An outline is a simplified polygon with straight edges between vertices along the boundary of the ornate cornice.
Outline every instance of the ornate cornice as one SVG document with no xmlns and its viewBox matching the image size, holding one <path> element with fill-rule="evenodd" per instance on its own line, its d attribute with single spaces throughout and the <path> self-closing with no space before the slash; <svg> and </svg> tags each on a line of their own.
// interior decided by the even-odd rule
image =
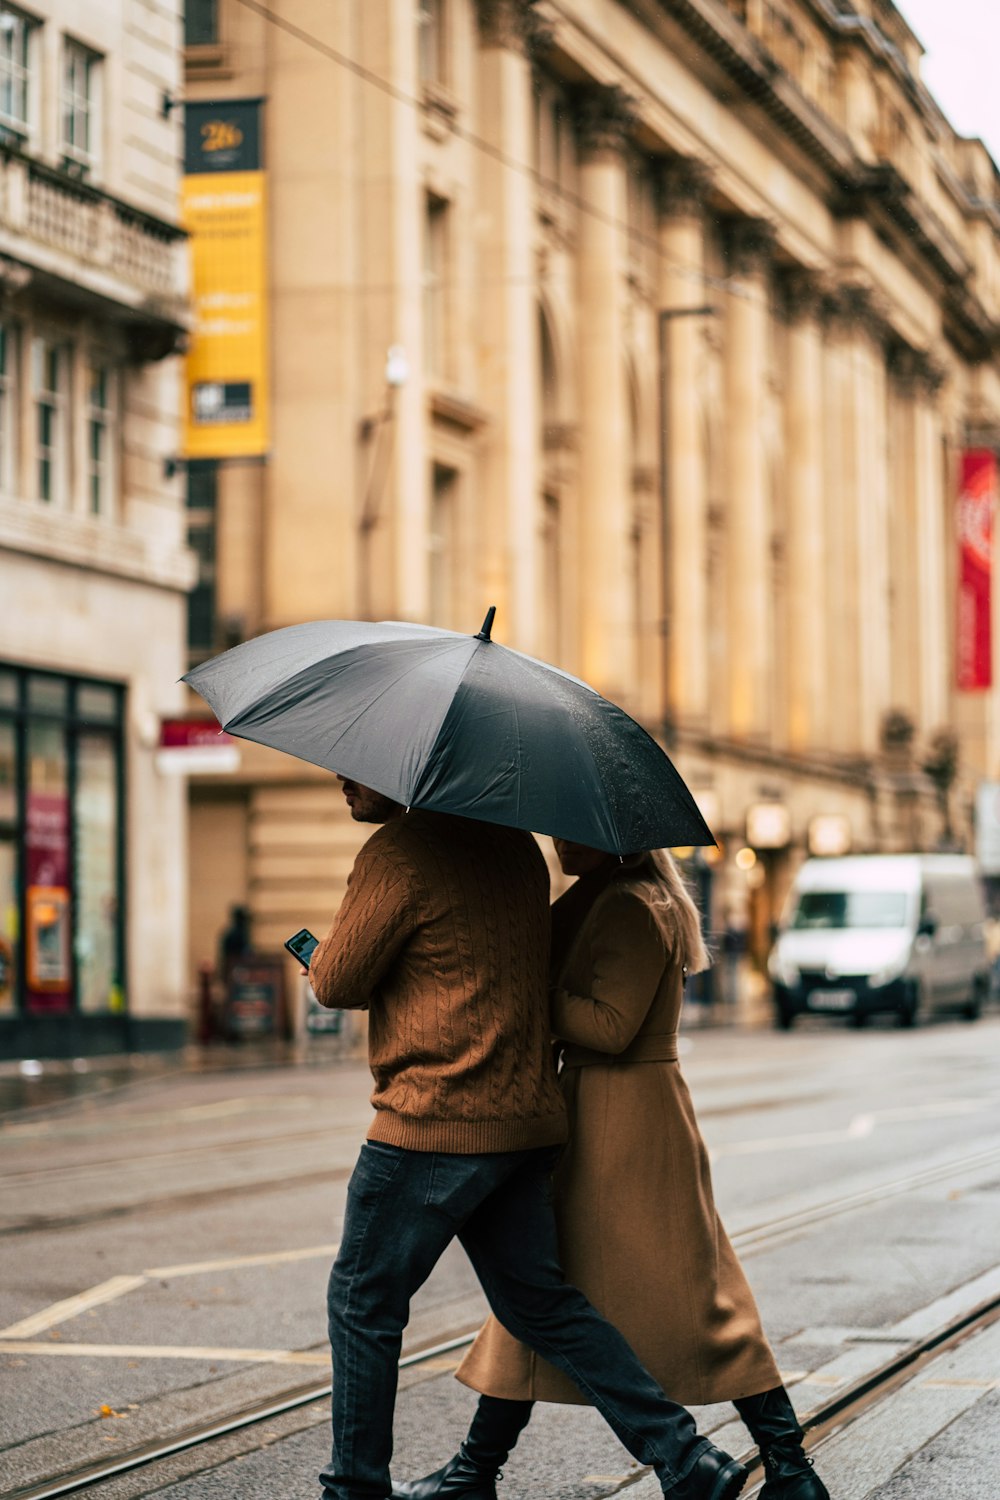
<svg viewBox="0 0 1000 1500">
<path fill-rule="evenodd" d="M 583 152 L 593 154 L 623 151 L 637 117 L 635 101 L 620 86 L 595 84 L 577 89 L 573 93 L 574 114 L 579 143 Z"/>
<path fill-rule="evenodd" d="M 664 160 L 660 166 L 656 176 L 657 211 L 664 217 L 697 218 L 703 215 L 713 180 L 711 169 L 703 162 L 695 158 L 678 157 Z"/>
<path fill-rule="evenodd" d="M 526 56 L 530 52 L 535 21 L 530 0 L 475 0 L 475 9 L 478 26 L 480 45 L 485 48 L 498 47 L 522 51 Z"/>
<path fill-rule="evenodd" d="M 914 348 L 900 340 L 893 340 L 889 345 L 887 359 L 888 372 L 906 393 L 933 396 L 941 389 L 946 377 L 946 369 L 929 351 Z"/>
<path fill-rule="evenodd" d="M 777 238 L 775 227 L 769 221 L 759 218 L 739 216 L 727 220 L 725 226 L 725 239 L 730 269 L 735 275 L 753 275 L 767 271 L 772 264 Z"/>
<path fill-rule="evenodd" d="M 804 267 L 797 266 L 782 272 L 779 278 L 779 286 L 783 310 L 789 322 L 795 323 L 818 319 L 821 315 L 827 287 L 822 277 L 815 272 Z"/>
</svg>

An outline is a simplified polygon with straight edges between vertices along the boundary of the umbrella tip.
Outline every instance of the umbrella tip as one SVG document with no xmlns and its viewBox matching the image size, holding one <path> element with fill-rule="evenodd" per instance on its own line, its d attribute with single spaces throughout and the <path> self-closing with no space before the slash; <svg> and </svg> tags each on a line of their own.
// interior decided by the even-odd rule
<svg viewBox="0 0 1000 1500">
<path fill-rule="evenodd" d="M 496 612 L 496 606 L 490 606 L 482 627 L 475 637 L 476 639 L 488 642 L 491 642 L 491 632 Z"/>
</svg>

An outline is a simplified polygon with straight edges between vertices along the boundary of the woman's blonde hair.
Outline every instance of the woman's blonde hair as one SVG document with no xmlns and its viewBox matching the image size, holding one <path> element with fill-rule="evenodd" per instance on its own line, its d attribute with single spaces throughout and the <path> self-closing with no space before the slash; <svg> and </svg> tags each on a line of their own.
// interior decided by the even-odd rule
<svg viewBox="0 0 1000 1500">
<path fill-rule="evenodd" d="M 644 897 L 669 951 L 690 975 L 710 967 L 711 959 L 703 939 L 700 916 L 680 869 L 670 853 L 664 848 L 626 857 L 623 862 L 631 874 L 627 883 Z"/>
</svg>

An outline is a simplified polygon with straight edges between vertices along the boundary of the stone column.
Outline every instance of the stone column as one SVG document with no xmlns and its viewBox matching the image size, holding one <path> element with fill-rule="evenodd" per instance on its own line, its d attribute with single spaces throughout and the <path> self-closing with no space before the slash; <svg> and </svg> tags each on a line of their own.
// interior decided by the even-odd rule
<svg viewBox="0 0 1000 1500">
<path fill-rule="evenodd" d="M 942 421 L 937 399 L 943 382 L 943 370 L 926 354 L 918 356 L 913 385 L 915 519 L 917 536 L 918 620 L 920 634 L 914 648 L 918 659 L 919 707 L 918 726 L 925 734 L 948 722 L 951 675 L 947 572 L 955 566 L 952 540 L 945 527 L 946 505 L 942 451 Z"/>
<path fill-rule="evenodd" d="M 504 159 L 482 154 L 477 166 L 479 265 L 482 283 L 477 310 L 479 395 L 492 420 L 482 441 L 482 500 L 477 518 L 478 602 L 498 604 L 497 638 L 528 652 L 538 650 L 540 496 L 537 467 L 538 338 L 533 246 L 534 230 L 533 184 L 527 173 L 512 171 L 505 161 L 531 161 L 532 102 L 530 64 L 527 51 L 531 35 L 531 15 L 526 0 L 476 0 L 479 41 L 476 78 L 477 131 Z"/>
<path fill-rule="evenodd" d="M 578 216 L 578 344 L 580 557 L 581 561 L 579 631 L 581 676 L 617 702 L 631 699 L 634 677 L 629 568 L 630 494 L 628 417 L 625 385 L 624 272 L 626 261 L 626 185 L 623 148 L 631 117 L 626 98 L 615 88 L 595 86 L 579 92 L 577 122 L 580 153 L 579 190 L 583 205 Z"/>
<path fill-rule="evenodd" d="M 707 728 L 709 713 L 708 625 L 707 464 L 702 406 L 704 315 L 676 315 L 683 310 L 700 307 L 708 301 L 701 276 L 705 258 L 705 201 L 711 175 L 699 161 L 683 159 L 666 163 L 661 172 L 659 239 L 661 265 L 658 301 L 663 379 L 662 527 L 667 554 L 663 563 L 664 596 L 662 613 L 667 661 L 664 719 L 691 728 Z"/>
<path fill-rule="evenodd" d="M 849 484 L 842 501 L 854 518 L 854 555 L 849 560 L 850 573 L 844 582 L 848 587 L 856 579 L 856 608 L 855 675 L 858 702 L 857 751 L 868 757 L 878 753 L 881 715 L 891 706 L 890 648 L 891 632 L 889 582 L 889 509 L 887 443 L 887 384 L 886 323 L 874 298 L 865 288 L 848 288 L 843 297 L 850 341 Z"/>
<path fill-rule="evenodd" d="M 767 278 L 773 252 L 774 230 L 763 220 L 737 219 L 728 226 L 729 273 L 738 282 L 727 299 L 726 364 L 728 525 L 726 542 L 728 582 L 727 637 L 729 672 L 729 732 L 737 737 L 765 739 L 771 722 L 771 538 L 764 427 L 768 311 Z"/>
<path fill-rule="evenodd" d="M 826 747 L 829 688 L 826 671 L 826 585 L 828 573 L 824 511 L 823 390 L 823 351 L 820 319 L 821 289 L 817 278 L 801 268 L 788 274 L 783 281 L 784 304 L 788 320 L 786 420 L 787 537 L 787 636 L 788 746 L 797 751 Z"/>
</svg>

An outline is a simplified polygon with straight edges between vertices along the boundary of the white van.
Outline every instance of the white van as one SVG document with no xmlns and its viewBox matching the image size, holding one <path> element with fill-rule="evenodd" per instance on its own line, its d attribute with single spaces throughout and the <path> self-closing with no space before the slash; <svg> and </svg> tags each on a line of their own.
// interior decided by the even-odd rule
<svg viewBox="0 0 1000 1500">
<path fill-rule="evenodd" d="M 860 1027 L 875 1012 L 894 1012 L 905 1027 L 938 1008 L 958 1011 L 970 1020 L 978 1018 L 990 981 L 984 931 L 985 907 L 976 861 L 963 855 L 865 855 L 805 861 L 797 874 L 768 963 L 773 989 L 776 1026 L 788 1030 L 798 1013 L 841 1014 Z"/>
</svg>

